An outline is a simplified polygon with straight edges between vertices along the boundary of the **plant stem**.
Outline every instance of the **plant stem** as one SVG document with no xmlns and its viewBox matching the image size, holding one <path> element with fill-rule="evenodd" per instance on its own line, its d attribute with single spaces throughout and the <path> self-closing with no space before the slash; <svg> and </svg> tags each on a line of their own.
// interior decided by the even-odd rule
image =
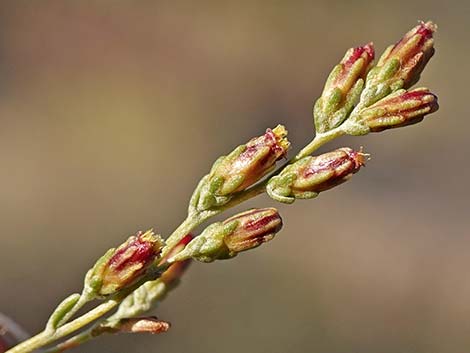
<svg viewBox="0 0 470 353">
<path fill-rule="evenodd" d="M 120 300 L 108 300 L 80 317 L 62 326 L 53 332 L 44 331 L 29 339 L 10 349 L 5 353 L 27 353 L 53 342 L 74 332 L 99 318 L 111 310 L 119 304 Z"/>
<path fill-rule="evenodd" d="M 291 164 L 311 154 L 323 145 L 328 142 L 340 136 L 344 135 L 344 132 L 340 125 L 340 127 L 330 130 L 324 133 L 317 134 L 313 140 L 306 146 L 293 158 L 288 163 Z"/>
<path fill-rule="evenodd" d="M 70 349 L 78 346 L 94 338 L 95 336 L 94 337 L 92 330 L 96 327 L 95 325 L 90 328 L 72 337 L 61 343 L 60 343 L 53 347 L 44 351 L 44 353 L 61 353 L 68 349 Z"/>
<path fill-rule="evenodd" d="M 186 219 L 180 224 L 166 240 L 166 245 L 162 252 L 161 258 L 166 256 L 171 249 L 182 239 L 205 220 L 199 213 L 194 213 L 188 215 Z"/>
</svg>

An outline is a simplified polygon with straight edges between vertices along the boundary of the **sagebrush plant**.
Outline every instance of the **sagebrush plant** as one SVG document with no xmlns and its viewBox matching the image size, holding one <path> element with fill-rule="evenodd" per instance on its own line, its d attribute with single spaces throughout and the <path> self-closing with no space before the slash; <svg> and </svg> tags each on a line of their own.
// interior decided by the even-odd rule
<svg viewBox="0 0 470 353">
<path fill-rule="evenodd" d="M 373 43 L 348 50 L 339 64 L 334 67 L 328 78 L 320 98 L 315 102 L 313 112 L 316 135 L 299 153 L 276 169 L 276 163 L 286 157 L 290 144 L 285 127 L 280 125 L 238 147 L 215 162 L 209 173 L 200 180 L 190 200 L 187 217 L 165 241 L 151 230 L 137 233 L 118 247 L 108 250 L 86 274 L 82 292 L 70 295 L 60 303 L 49 318 L 44 331 L 10 349 L 9 353 L 23 353 L 47 346 L 47 352 L 60 352 L 79 345 L 104 333 L 139 332 L 159 333 L 168 330 L 169 323 L 144 314 L 156 306 L 178 282 L 192 259 L 204 262 L 234 258 L 241 252 L 252 249 L 272 239 L 282 226 L 281 217 L 275 208 L 251 209 L 220 222 L 210 224 L 198 235 L 192 235 L 193 230 L 213 217 L 247 200 L 265 192 L 275 201 L 289 204 L 298 199 L 309 199 L 346 181 L 365 164 L 369 154 L 346 147 L 316 156 L 311 156 L 320 146 L 342 135 L 361 135 L 414 124 L 438 109 L 437 97 L 426 88 L 410 89 L 419 79 L 421 73 L 434 52 L 433 37 L 436 27 L 432 22 L 421 22 L 395 44 L 387 48 L 375 65 Z M 97 300 L 102 302 L 81 316 L 73 318 L 85 304 Z M 114 309 L 113 315 L 104 317 Z"/>
</svg>

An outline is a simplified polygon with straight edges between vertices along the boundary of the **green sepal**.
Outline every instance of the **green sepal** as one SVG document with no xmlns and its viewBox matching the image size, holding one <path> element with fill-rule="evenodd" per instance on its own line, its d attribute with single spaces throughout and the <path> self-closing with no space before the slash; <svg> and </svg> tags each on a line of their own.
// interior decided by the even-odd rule
<svg viewBox="0 0 470 353">
<path fill-rule="evenodd" d="M 290 185 L 295 181 L 296 177 L 296 173 L 288 173 L 288 170 L 285 174 L 272 177 L 269 181 L 267 185 L 266 190 L 267 194 L 274 200 L 282 203 L 291 204 L 295 201 L 295 197 L 292 195 L 292 191 Z M 286 170 L 290 167 L 288 167 L 284 170 Z"/>
<path fill-rule="evenodd" d="M 49 318 L 46 325 L 46 331 L 54 331 L 60 324 L 63 318 L 65 317 L 67 313 L 71 311 L 80 299 L 81 295 L 77 293 L 74 293 L 63 300 L 56 308 Z"/>
<path fill-rule="evenodd" d="M 102 278 L 103 271 L 108 261 L 113 255 L 116 249 L 115 248 L 111 248 L 96 262 L 92 269 L 88 271 L 85 277 L 84 284 L 83 295 L 90 299 L 93 298 L 100 298 L 99 292 L 103 283 Z"/>
<path fill-rule="evenodd" d="M 214 223 L 208 226 L 200 235 L 189 242 L 183 250 L 169 260 L 169 262 L 174 262 L 186 260 L 192 258 L 202 262 L 212 262 L 216 260 L 230 258 L 234 256 L 227 247 L 224 242 L 224 238 L 229 234 L 235 230 L 238 225 L 238 220 L 227 224 L 224 224 L 220 222 Z"/>
<path fill-rule="evenodd" d="M 400 60 L 396 58 L 392 58 L 382 67 L 381 67 L 379 72 L 377 74 L 377 78 L 376 78 L 379 82 L 383 82 L 393 77 L 400 67 Z"/>
<path fill-rule="evenodd" d="M 295 194 L 295 199 L 311 199 L 317 197 L 319 194 L 317 192 L 305 191 L 304 192 L 298 193 Z"/>
<path fill-rule="evenodd" d="M 342 130 L 347 134 L 353 136 L 359 136 L 366 135 L 370 132 L 370 128 L 364 124 L 360 122 L 353 120 L 349 120 L 342 126 Z"/>
</svg>

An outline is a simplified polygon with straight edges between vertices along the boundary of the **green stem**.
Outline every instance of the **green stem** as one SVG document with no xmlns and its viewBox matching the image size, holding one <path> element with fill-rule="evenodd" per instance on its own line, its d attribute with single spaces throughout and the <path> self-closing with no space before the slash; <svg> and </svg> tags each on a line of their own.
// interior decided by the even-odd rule
<svg viewBox="0 0 470 353">
<path fill-rule="evenodd" d="M 319 148 L 323 145 L 332 140 L 345 134 L 342 128 L 340 127 L 333 129 L 321 134 L 317 134 L 313 140 L 306 146 L 293 158 L 288 163 L 291 164 L 305 157 L 310 155 Z"/>
<path fill-rule="evenodd" d="M 210 211 L 210 217 L 214 216 L 245 201 L 255 197 L 265 192 L 267 183 L 269 179 L 269 177 L 263 181 L 250 188 L 239 193 L 234 195 L 234 197 L 226 204 L 214 210 Z M 279 172 L 280 170 L 275 171 Z"/>
<path fill-rule="evenodd" d="M 119 304 L 120 300 L 109 300 L 89 311 L 89 312 L 52 332 L 46 330 L 12 348 L 4 353 L 27 353 L 53 342 L 56 340 L 66 336 L 76 331 L 99 318 L 111 310 Z"/>
<path fill-rule="evenodd" d="M 166 256 L 171 249 L 188 234 L 195 228 L 206 220 L 198 213 L 188 214 L 187 218 L 175 229 L 175 230 L 166 240 L 166 245 L 162 252 L 161 258 L 162 257 Z"/>
<path fill-rule="evenodd" d="M 51 348 L 44 351 L 44 353 L 61 353 L 68 349 L 70 349 L 78 346 L 82 344 L 87 342 L 95 337 L 92 331 L 96 326 L 94 324 L 94 326 L 82 332 Z"/>
</svg>

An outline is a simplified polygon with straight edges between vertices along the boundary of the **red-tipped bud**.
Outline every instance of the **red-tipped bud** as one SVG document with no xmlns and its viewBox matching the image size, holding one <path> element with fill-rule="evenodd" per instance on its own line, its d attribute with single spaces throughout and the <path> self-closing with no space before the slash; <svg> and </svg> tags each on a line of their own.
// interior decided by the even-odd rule
<svg viewBox="0 0 470 353">
<path fill-rule="evenodd" d="M 255 183 L 259 180 L 274 167 L 275 163 L 286 155 L 288 148 L 290 144 L 286 138 L 287 132 L 283 126 L 280 125 L 272 130 L 268 128 L 264 135 L 252 139 L 245 145 L 241 146 L 214 166 L 211 172 L 211 176 L 216 179 L 224 179 L 217 191 L 216 189 L 216 194 L 222 196 L 234 193 L 245 189 Z"/>
<path fill-rule="evenodd" d="M 349 92 L 358 79 L 364 79 L 371 64 L 374 59 L 374 52 L 373 43 L 365 44 L 367 45 L 349 49 L 340 63 L 332 72 L 324 88 L 323 95 L 330 96 L 334 89 L 339 89 L 344 96 Z"/>
<path fill-rule="evenodd" d="M 203 262 L 210 262 L 220 259 L 227 259 L 236 256 L 239 252 L 248 250 L 258 246 L 272 239 L 282 226 L 282 220 L 277 210 L 273 208 L 266 208 L 264 209 L 254 209 L 241 213 L 222 222 L 215 223 L 208 226 L 199 236 L 195 238 L 179 253 L 168 260 L 170 262 L 177 262 L 192 258 L 196 259 Z"/>
<path fill-rule="evenodd" d="M 408 91 L 401 90 L 384 98 L 361 112 L 357 120 L 363 125 L 368 127 L 373 132 L 378 132 L 387 129 L 400 127 L 417 123 L 423 120 L 424 116 L 438 110 L 438 102 L 437 97 L 426 88 L 419 88 L 414 90 Z"/>
<path fill-rule="evenodd" d="M 127 318 L 121 319 L 117 322 L 105 323 L 94 328 L 92 332 L 92 336 L 97 336 L 106 333 L 116 334 L 117 333 L 144 333 L 157 334 L 166 332 L 171 327 L 170 323 L 158 319 L 157 317 L 151 316 L 152 317 L 147 317 Z"/>
<path fill-rule="evenodd" d="M 144 333 L 157 334 L 165 332 L 170 328 L 170 323 L 160 320 L 155 317 L 146 317 L 142 318 L 137 318 L 121 319 L 118 330 L 119 333 Z"/>
<path fill-rule="evenodd" d="M 209 175 L 205 177 L 193 196 L 191 202 L 191 206 L 199 210 L 207 210 L 213 207 L 221 206 L 227 202 L 234 193 L 244 190 L 258 181 L 270 171 L 273 169 L 277 161 L 285 156 L 290 144 L 286 137 L 287 132 L 283 125 L 278 125 L 276 128 L 267 130 L 265 134 L 259 137 L 254 138 L 244 145 L 238 147 L 228 155 L 220 158 L 215 162 Z"/>
<path fill-rule="evenodd" d="M 224 241 L 230 252 L 236 253 L 254 248 L 272 239 L 275 235 L 282 227 L 282 220 L 278 212 L 275 208 L 265 208 L 263 209 L 255 209 L 244 212 L 230 218 L 222 223 L 225 225 L 237 224 L 233 231 L 225 236 Z"/>
<path fill-rule="evenodd" d="M 116 327 L 116 333 L 144 333 L 157 334 L 165 332 L 170 328 L 170 324 L 165 321 L 159 320 L 155 317 L 143 317 L 141 318 L 135 318 L 121 319 Z"/>
<path fill-rule="evenodd" d="M 434 53 L 434 43 L 433 34 L 437 28 L 436 24 L 430 22 L 420 22 L 419 25 L 410 30 L 403 38 L 394 45 L 389 47 L 381 57 L 376 67 L 368 78 L 368 86 L 371 84 L 378 84 L 384 82 L 388 82 L 394 92 L 397 89 L 403 88 L 407 89 L 417 82 L 425 66 Z"/>
<path fill-rule="evenodd" d="M 132 236 L 124 243 L 117 248 L 109 250 L 95 265 L 86 278 L 86 284 L 91 287 L 96 294 L 100 296 L 105 296 L 113 294 L 135 283 L 143 276 L 159 255 L 164 244 L 160 236 L 156 235 L 151 230 L 144 233 L 139 231 L 136 236 Z"/>
<path fill-rule="evenodd" d="M 339 125 L 345 120 L 352 109 L 357 102 L 363 87 L 364 80 L 374 58 L 374 51 L 373 44 L 369 43 L 364 46 L 349 49 L 340 63 L 331 72 L 325 85 L 322 95 L 317 101 L 314 108 L 315 123 L 317 131 L 321 133 L 329 130 Z"/>
<path fill-rule="evenodd" d="M 272 178 L 269 182 L 267 188 L 268 194 L 275 200 L 286 203 L 293 203 L 297 198 L 302 199 L 317 197 L 318 193 L 334 187 L 346 181 L 364 165 L 368 155 L 348 148 L 342 148 L 314 157 L 309 156 L 303 158 L 284 169 L 279 175 Z"/>
</svg>

